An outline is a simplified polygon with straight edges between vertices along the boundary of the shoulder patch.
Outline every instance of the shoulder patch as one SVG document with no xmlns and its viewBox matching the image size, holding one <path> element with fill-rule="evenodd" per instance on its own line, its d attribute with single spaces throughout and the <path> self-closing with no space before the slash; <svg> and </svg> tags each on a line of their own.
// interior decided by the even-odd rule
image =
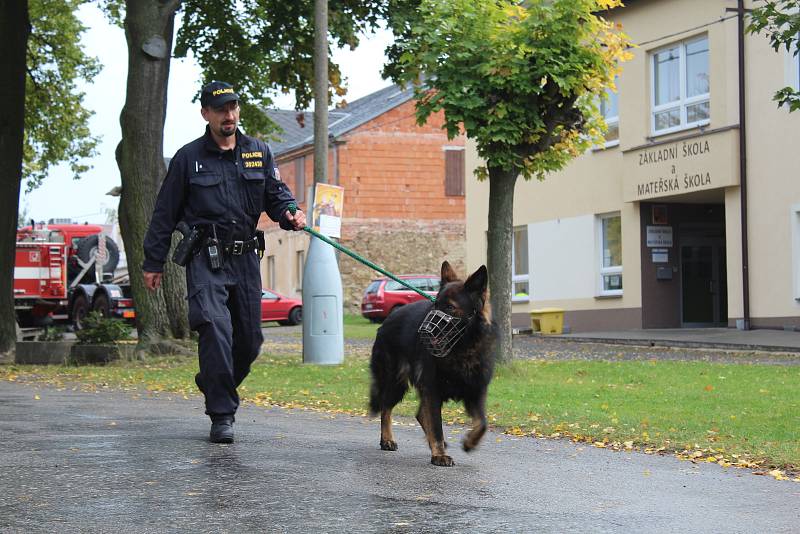
<svg viewBox="0 0 800 534">
<path fill-rule="evenodd" d="M 273 169 L 275 178 L 277 181 L 281 181 L 281 178 L 279 169 L 276 165 Z"/>
</svg>

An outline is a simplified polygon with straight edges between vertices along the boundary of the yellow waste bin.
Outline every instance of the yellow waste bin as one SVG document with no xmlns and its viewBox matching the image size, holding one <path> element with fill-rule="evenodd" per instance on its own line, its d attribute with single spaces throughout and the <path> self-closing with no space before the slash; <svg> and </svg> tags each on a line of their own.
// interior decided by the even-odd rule
<svg viewBox="0 0 800 534">
<path fill-rule="evenodd" d="M 563 334 L 563 318 L 564 310 L 556 308 L 543 308 L 531 310 L 530 314 L 531 318 L 531 325 L 533 332 L 537 332 L 543 334 Z"/>
</svg>

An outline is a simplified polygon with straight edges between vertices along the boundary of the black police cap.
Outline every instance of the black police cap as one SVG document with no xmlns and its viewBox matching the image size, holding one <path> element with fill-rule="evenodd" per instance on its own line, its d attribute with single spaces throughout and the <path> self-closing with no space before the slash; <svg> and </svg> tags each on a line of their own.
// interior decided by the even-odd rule
<svg viewBox="0 0 800 534">
<path fill-rule="evenodd" d="M 203 86 L 201 93 L 200 103 L 202 107 L 219 107 L 230 101 L 239 100 L 239 97 L 231 84 L 220 81 L 213 81 Z"/>
</svg>

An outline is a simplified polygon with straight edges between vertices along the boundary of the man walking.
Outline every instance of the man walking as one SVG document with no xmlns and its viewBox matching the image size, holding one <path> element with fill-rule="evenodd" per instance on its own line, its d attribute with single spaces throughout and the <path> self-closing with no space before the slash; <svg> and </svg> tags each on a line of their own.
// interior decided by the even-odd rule
<svg viewBox="0 0 800 534">
<path fill-rule="evenodd" d="M 201 89 L 201 114 L 208 124 L 204 135 L 181 148 L 173 158 L 158 196 L 151 222 L 144 240 L 144 276 L 146 288 L 155 291 L 160 285 L 172 235 L 179 222 L 185 222 L 198 237 L 186 264 L 186 274 L 190 327 L 199 333 L 199 372 L 194 379 L 205 396 L 206 413 L 211 419 L 210 441 L 217 443 L 233 443 L 233 421 L 239 402 L 237 388 L 248 374 L 263 342 L 260 319 L 261 283 L 259 260 L 263 252 L 263 236 L 257 236 L 256 225 L 262 210 L 284 230 L 301 230 L 306 224 L 304 212 L 291 213 L 288 206 L 295 201 L 289 188 L 279 180 L 272 154 L 266 143 L 244 134 L 238 129 L 239 113 L 239 98 L 232 85 L 215 80 Z"/>
</svg>

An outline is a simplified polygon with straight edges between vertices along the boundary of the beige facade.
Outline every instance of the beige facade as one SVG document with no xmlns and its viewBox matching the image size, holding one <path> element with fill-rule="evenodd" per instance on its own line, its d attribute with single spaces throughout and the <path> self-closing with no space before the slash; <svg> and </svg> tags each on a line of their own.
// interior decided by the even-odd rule
<svg viewBox="0 0 800 534">
<path fill-rule="evenodd" d="M 527 297 L 521 289 L 514 298 L 515 325 L 526 325 L 530 310 L 554 306 L 565 309 L 565 323 L 574 331 L 631 328 L 744 325 L 745 293 L 743 281 L 742 198 L 740 159 L 738 36 L 735 0 L 635 0 L 609 14 L 637 44 L 618 81 L 618 141 L 588 152 L 542 182 L 517 182 L 513 225 L 527 236 L 527 249 L 514 251 L 517 258 L 527 256 L 527 273 L 516 271 L 514 281 L 528 279 Z M 745 44 L 746 161 L 749 324 L 755 327 L 800 327 L 800 178 L 796 158 L 800 115 L 778 107 L 771 97 L 778 88 L 798 84 L 798 59 L 785 51 L 774 52 L 765 37 L 746 35 Z M 467 268 L 485 263 L 489 184 L 467 179 Z M 475 146 L 467 145 L 467 174 L 478 165 Z"/>
</svg>

